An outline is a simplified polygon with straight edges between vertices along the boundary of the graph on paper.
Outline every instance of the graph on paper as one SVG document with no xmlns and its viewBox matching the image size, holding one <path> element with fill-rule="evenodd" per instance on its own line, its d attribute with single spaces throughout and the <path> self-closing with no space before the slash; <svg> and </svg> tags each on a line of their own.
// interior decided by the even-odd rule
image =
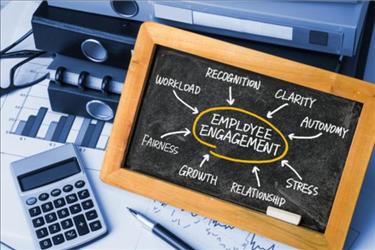
<svg viewBox="0 0 375 250">
<path fill-rule="evenodd" d="M 105 123 L 103 122 L 85 118 L 82 121 L 73 143 L 78 146 L 100 149 L 104 149 L 109 136 L 102 135 L 102 134 Z M 39 137 L 39 139 L 62 143 L 66 143 L 69 135 L 72 131 L 72 127 L 75 121 L 80 119 L 73 115 L 61 115 L 59 119 L 46 124 L 47 128 L 43 137 Z M 37 138 L 38 131 L 42 130 L 43 120 L 45 119 L 49 109 L 45 107 L 40 107 L 36 115 L 31 115 L 25 120 L 19 120 L 15 128 L 11 133 L 21 136 L 25 136 Z M 102 137 L 101 143 L 99 145 L 99 139 Z"/>
<path fill-rule="evenodd" d="M 15 115 L 9 118 L 10 126 L 8 133 L 16 135 L 39 139 L 52 142 L 63 143 L 72 143 L 79 146 L 96 149 L 104 150 L 110 134 L 111 124 L 96 120 L 58 113 L 50 110 L 48 97 L 45 95 L 47 90 L 47 84 L 42 83 L 20 93 L 19 101 L 21 97 L 24 100 L 13 107 L 15 112 L 11 113 Z"/>
<path fill-rule="evenodd" d="M 213 249 L 238 250 L 265 250 L 288 249 L 292 249 L 285 245 L 275 242 L 269 240 L 253 233 L 243 231 L 235 227 L 224 224 L 212 219 L 206 218 L 194 213 L 189 212 L 182 209 L 176 208 L 160 202 L 154 201 L 153 205 L 150 212 L 156 215 L 157 218 L 162 218 L 167 221 L 167 225 L 187 235 L 193 235 L 197 232 L 200 237 L 204 238 L 204 244 Z"/>
</svg>

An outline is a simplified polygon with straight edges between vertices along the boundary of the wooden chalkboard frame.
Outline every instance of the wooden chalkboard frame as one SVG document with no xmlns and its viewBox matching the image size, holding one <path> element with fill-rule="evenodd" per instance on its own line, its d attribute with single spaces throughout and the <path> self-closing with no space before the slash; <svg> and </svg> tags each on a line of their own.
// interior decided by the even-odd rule
<svg viewBox="0 0 375 250">
<path fill-rule="evenodd" d="M 199 214 L 270 238 L 303 249 L 339 249 L 343 248 L 345 240 L 360 191 L 362 183 L 375 141 L 375 87 L 365 82 L 352 78 L 270 55 L 171 27 L 150 22 L 146 22 L 141 26 L 125 82 L 123 93 L 121 97 L 101 172 L 101 179 L 105 182 L 131 191 Z M 262 213 L 152 177 L 124 168 L 125 159 L 145 87 L 153 60 L 154 50 L 159 45 L 237 67 L 277 78 L 317 90 L 363 103 L 363 107 L 353 139 L 332 208 L 325 232 L 322 233 L 274 219 Z"/>
</svg>

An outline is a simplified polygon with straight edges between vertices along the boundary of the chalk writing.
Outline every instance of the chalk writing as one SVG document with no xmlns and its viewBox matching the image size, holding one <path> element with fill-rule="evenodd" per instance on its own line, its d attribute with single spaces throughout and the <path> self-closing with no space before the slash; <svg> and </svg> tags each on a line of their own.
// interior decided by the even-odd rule
<svg viewBox="0 0 375 250">
<path fill-rule="evenodd" d="M 345 128 L 346 127 L 336 125 L 331 123 L 323 122 L 319 120 L 315 120 L 306 116 L 302 121 L 300 124 L 300 127 L 302 127 L 316 130 L 321 131 L 323 131 L 330 134 L 335 134 L 339 136 L 343 139 L 344 139 L 346 134 L 348 133 L 349 129 Z"/>
<path fill-rule="evenodd" d="M 231 193 L 240 194 L 238 195 L 249 197 L 249 198 L 262 200 L 273 204 L 280 207 L 284 205 L 286 203 L 286 199 L 285 198 L 275 194 L 260 191 L 258 188 L 256 188 L 249 186 L 242 185 L 236 182 L 233 182 L 230 191 Z"/>
<path fill-rule="evenodd" d="M 155 83 L 158 85 L 160 85 L 173 88 L 183 92 L 192 93 L 190 94 L 198 95 L 201 91 L 201 87 L 195 84 L 193 84 L 183 83 L 183 82 L 176 79 L 171 78 L 167 77 L 163 77 L 158 75 L 156 77 Z"/>
<path fill-rule="evenodd" d="M 252 88 L 259 90 L 261 85 L 261 81 L 259 80 L 250 79 L 249 77 L 245 76 L 240 76 L 236 74 L 208 67 L 205 76 L 207 78 L 218 80 L 240 86 Z"/>
<path fill-rule="evenodd" d="M 149 147 L 172 154 L 178 154 L 179 152 L 179 147 L 169 142 L 165 142 L 157 139 L 152 138 L 150 135 L 146 134 L 145 134 L 142 140 L 142 141 L 141 145 L 144 146 Z"/>
<path fill-rule="evenodd" d="M 276 99 L 280 99 L 284 101 L 287 101 L 294 104 L 301 105 L 299 106 L 307 107 L 311 109 L 313 105 L 313 104 L 318 100 L 311 97 L 309 97 L 303 96 L 294 92 L 289 92 L 285 90 L 281 89 L 278 89 L 274 96 Z"/>
<path fill-rule="evenodd" d="M 206 182 L 212 185 L 214 185 L 216 186 L 218 180 L 218 176 L 214 175 L 210 173 L 204 172 L 197 169 L 195 169 L 186 165 L 183 165 L 179 170 L 178 172 L 179 176 L 183 176 L 188 178 L 197 180 L 202 182 Z"/>
</svg>

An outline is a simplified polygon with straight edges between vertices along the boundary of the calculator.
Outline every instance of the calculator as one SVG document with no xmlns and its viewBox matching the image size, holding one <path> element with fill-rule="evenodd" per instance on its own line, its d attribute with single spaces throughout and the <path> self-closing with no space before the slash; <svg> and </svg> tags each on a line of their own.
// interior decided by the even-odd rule
<svg viewBox="0 0 375 250">
<path fill-rule="evenodd" d="M 86 176 L 83 163 L 79 156 L 78 150 L 71 143 L 30 157 L 11 163 L 12 174 L 15 180 L 19 196 L 23 206 L 25 215 L 32 233 L 33 240 L 37 249 L 65 249 L 74 248 L 80 245 L 85 244 L 103 235 L 107 232 L 107 227 L 90 184 Z"/>
</svg>

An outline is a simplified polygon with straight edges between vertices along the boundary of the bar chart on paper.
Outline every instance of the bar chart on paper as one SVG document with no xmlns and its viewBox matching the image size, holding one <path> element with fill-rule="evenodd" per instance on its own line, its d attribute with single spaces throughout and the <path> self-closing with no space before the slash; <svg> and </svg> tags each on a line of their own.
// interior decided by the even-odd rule
<svg viewBox="0 0 375 250">
<path fill-rule="evenodd" d="M 31 115 L 25 120 L 20 120 L 16 119 L 16 126 L 11 133 L 22 136 L 27 136 L 54 142 L 66 143 L 70 134 L 72 134 L 71 138 L 75 140 L 70 140 L 70 142 L 78 146 L 100 149 L 104 150 L 108 139 L 108 136 L 102 134 L 105 123 L 102 121 L 98 121 L 85 118 L 79 118 L 69 114 L 68 116 L 62 115 L 55 121 L 51 121 L 48 123 L 43 123 L 43 119 L 50 120 L 46 117 L 47 113 L 52 113 L 45 107 L 41 107 L 35 115 Z M 78 129 L 72 127 L 75 122 L 77 123 Z M 39 133 L 42 137 L 36 137 Z"/>
<path fill-rule="evenodd" d="M 47 83 L 42 83 L 18 93 L 16 104 L 11 107 L 13 111 L 8 114 L 8 126 L 7 130 L 8 134 L 48 141 L 52 143 L 72 143 L 78 146 L 101 150 L 105 150 L 111 128 L 111 124 L 106 122 L 59 113 L 50 110 L 49 106 L 49 102 L 47 94 Z"/>
</svg>

